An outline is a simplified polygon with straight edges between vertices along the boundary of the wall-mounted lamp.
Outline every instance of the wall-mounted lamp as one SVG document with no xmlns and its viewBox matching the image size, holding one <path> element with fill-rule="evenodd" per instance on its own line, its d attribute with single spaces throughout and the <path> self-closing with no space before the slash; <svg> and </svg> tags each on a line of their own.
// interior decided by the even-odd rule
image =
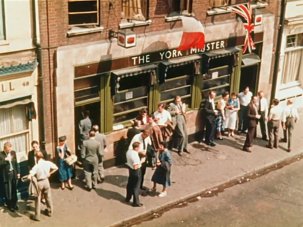
<svg viewBox="0 0 303 227">
<path fill-rule="evenodd" d="M 129 29 L 125 29 L 127 30 L 119 30 L 118 32 L 112 31 L 114 30 L 109 30 L 109 39 L 116 38 L 117 38 L 117 41 L 118 45 L 127 48 L 136 46 L 137 37 L 135 33 Z"/>
</svg>

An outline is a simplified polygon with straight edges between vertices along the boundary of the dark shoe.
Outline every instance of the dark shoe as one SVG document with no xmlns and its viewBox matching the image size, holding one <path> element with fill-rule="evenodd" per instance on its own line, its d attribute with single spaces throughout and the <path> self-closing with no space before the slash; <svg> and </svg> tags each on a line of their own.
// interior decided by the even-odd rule
<svg viewBox="0 0 303 227">
<path fill-rule="evenodd" d="M 14 211 L 15 209 L 16 211 L 20 209 L 19 208 L 17 205 L 14 207 Z"/>
<path fill-rule="evenodd" d="M 45 209 L 44 212 L 45 215 L 51 217 L 52 216 L 52 212 L 47 209 Z"/>
<path fill-rule="evenodd" d="M 7 208 L 10 210 L 8 211 L 15 212 L 15 209 L 13 208 Z"/>
<path fill-rule="evenodd" d="M 245 151 L 251 153 L 252 152 L 250 148 L 246 147 L 243 147 L 243 151 Z"/>
<path fill-rule="evenodd" d="M 189 154 L 191 153 L 186 149 L 183 149 L 183 151 Z"/>
<path fill-rule="evenodd" d="M 130 201 L 130 199 L 126 198 L 125 201 L 127 203 L 131 202 Z"/>
<path fill-rule="evenodd" d="M 263 138 L 262 139 L 262 140 L 267 141 L 269 140 L 265 137 Z"/>
<path fill-rule="evenodd" d="M 279 142 L 284 143 L 288 142 L 287 141 L 287 140 L 282 138 L 282 139 L 279 140 Z"/>
<path fill-rule="evenodd" d="M 209 142 L 211 143 L 208 143 L 208 145 L 213 147 L 217 145 L 213 142 Z"/>
<path fill-rule="evenodd" d="M 68 186 L 69 191 L 70 190 L 73 190 L 74 188 L 74 186 Z"/>
<path fill-rule="evenodd" d="M 142 207 L 144 205 L 141 203 L 137 204 L 134 204 L 131 206 L 136 207 Z"/>
<path fill-rule="evenodd" d="M 291 152 L 291 149 L 289 148 L 288 147 L 287 152 Z"/>
<path fill-rule="evenodd" d="M 104 177 L 99 180 L 98 179 L 98 183 L 103 183 L 105 179 Z"/>
<path fill-rule="evenodd" d="M 277 149 L 279 147 L 276 145 L 273 147 Z"/>
<path fill-rule="evenodd" d="M 178 155 L 181 156 L 182 156 L 182 152 L 180 151 L 178 151 Z"/>
<path fill-rule="evenodd" d="M 86 188 L 86 189 L 89 193 L 92 189 L 93 188 Z"/>
<path fill-rule="evenodd" d="M 269 145 L 266 145 L 267 148 L 272 149 L 273 149 L 273 147 Z"/>
<path fill-rule="evenodd" d="M 64 185 L 62 188 L 62 186 L 60 187 L 62 191 L 63 190 L 65 189 Z"/>
<path fill-rule="evenodd" d="M 34 215 L 30 215 L 30 219 L 34 220 L 35 221 L 40 221 L 40 219 L 39 219 Z"/>
</svg>

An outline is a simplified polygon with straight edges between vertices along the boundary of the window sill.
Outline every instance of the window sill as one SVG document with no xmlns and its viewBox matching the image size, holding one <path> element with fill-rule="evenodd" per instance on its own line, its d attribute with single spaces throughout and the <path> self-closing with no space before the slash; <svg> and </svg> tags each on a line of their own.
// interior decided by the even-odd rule
<svg viewBox="0 0 303 227">
<path fill-rule="evenodd" d="M 143 26 L 147 26 L 151 24 L 152 22 L 152 20 L 141 21 L 137 21 L 133 20 L 132 22 L 122 22 L 119 24 L 119 28 L 122 29 L 137 27 Z"/>
<path fill-rule="evenodd" d="M 300 82 L 298 81 L 293 81 L 285 84 L 281 84 L 280 89 L 280 90 L 284 90 L 289 89 L 291 88 L 300 86 Z"/>
<path fill-rule="evenodd" d="M 210 16 L 224 14 L 231 13 L 232 11 L 232 10 L 231 6 L 222 6 L 220 7 L 214 7 L 212 8 L 207 11 L 207 15 Z M 261 1 L 254 4 L 251 4 L 252 8 L 255 9 L 264 8 L 268 6 L 268 3 L 263 1 Z"/>
<path fill-rule="evenodd" d="M 101 26 L 101 27 L 92 28 L 88 28 L 74 27 L 70 29 L 72 30 L 67 31 L 67 37 L 69 37 L 81 35 L 93 33 L 102 32 L 104 29 L 105 28 Z"/>
<path fill-rule="evenodd" d="M 5 46 L 9 45 L 9 42 L 6 40 L 0 40 L 0 46 Z"/>
</svg>

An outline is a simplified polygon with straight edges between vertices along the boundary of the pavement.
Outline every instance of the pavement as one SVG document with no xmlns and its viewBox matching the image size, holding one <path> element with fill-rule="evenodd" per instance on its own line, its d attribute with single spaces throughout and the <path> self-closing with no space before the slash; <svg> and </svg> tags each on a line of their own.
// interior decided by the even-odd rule
<svg viewBox="0 0 303 227">
<path fill-rule="evenodd" d="M 53 189 L 54 213 L 51 218 L 41 214 L 41 222 L 33 222 L 29 217 L 34 211 L 34 206 L 33 201 L 19 201 L 20 210 L 16 213 L 9 212 L 3 208 L 0 213 L 0 226 L 57 226 L 67 227 L 88 226 L 129 226 L 151 218 L 160 214 L 166 210 L 171 208 L 180 206 L 190 200 L 201 199 L 202 197 L 211 196 L 216 194 L 231 186 L 249 181 L 254 178 L 293 162 L 299 160 L 303 157 L 303 121 L 301 120 L 296 125 L 294 132 L 294 144 L 292 152 L 286 152 L 286 143 L 280 143 L 278 149 L 269 149 L 264 146 L 268 143 L 260 139 L 256 139 L 251 154 L 241 150 L 245 139 L 245 135 L 236 135 L 234 138 L 225 136 L 223 141 L 217 141 L 217 147 L 211 147 L 195 142 L 189 145 L 190 154 L 184 154 L 181 158 L 174 152 L 172 152 L 173 160 L 172 173 L 171 177 L 172 181 L 172 186 L 168 188 L 168 195 L 162 198 L 152 195 L 141 196 L 142 207 L 134 207 L 124 202 L 128 175 L 128 170 L 123 167 L 113 167 L 106 170 L 106 175 L 105 182 L 98 185 L 96 190 L 89 192 L 84 189 L 84 183 L 80 180 L 74 180 L 75 187 L 73 191 L 65 190 L 61 190 L 58 184 L 52 184 Z M 145 177 L 145 186 L 151 188 L 152 186 L 151 178 L 153 173 L 152 169 L 148 168 Z M 259 130 L 257 135 L 260 137 Z M 157 189 L 160 191 L 161 187 Z"/>
</svg>

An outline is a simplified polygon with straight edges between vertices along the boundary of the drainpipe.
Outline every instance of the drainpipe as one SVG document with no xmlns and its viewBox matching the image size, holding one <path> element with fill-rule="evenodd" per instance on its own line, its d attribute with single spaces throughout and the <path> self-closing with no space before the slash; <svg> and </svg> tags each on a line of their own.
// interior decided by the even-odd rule
<svg viewBox="0 0 303 227">
<path fill-rule="evenodd" d="M 40 40 L 39 21 L 38 0 L 32 0 L 33 14 L 33 43 L 35 47 L 36 57 L 37 55 L 38 69 L 38 98 L 38 107 L 39 113 L 38 111 L 39 120 L 38 125 L 39 123 L 39 133 L 40 141 L 45 141 L 45 136 L 43 128 L 44 123 L 43 104 L 43 97 L 42 90 L 43 92 L 42 73 L 42 58 Z"/>
<path fill-rule="evenodd" d="M 280 11 L 280 15 L 278 29 L 278 33 L 276 49 L 275 58 L 274 68 L 273 75 L 272 88 L 271 95 L 271 99 L 275 98 L 276 94 L 277 85 L 278 77 L 279 66 L 280 58 L 281 46 L 283 33 L 284 29 L 285 13 L 286 6 L 287 2 L 287 0 L 281 0 Z"/>
</svg>

